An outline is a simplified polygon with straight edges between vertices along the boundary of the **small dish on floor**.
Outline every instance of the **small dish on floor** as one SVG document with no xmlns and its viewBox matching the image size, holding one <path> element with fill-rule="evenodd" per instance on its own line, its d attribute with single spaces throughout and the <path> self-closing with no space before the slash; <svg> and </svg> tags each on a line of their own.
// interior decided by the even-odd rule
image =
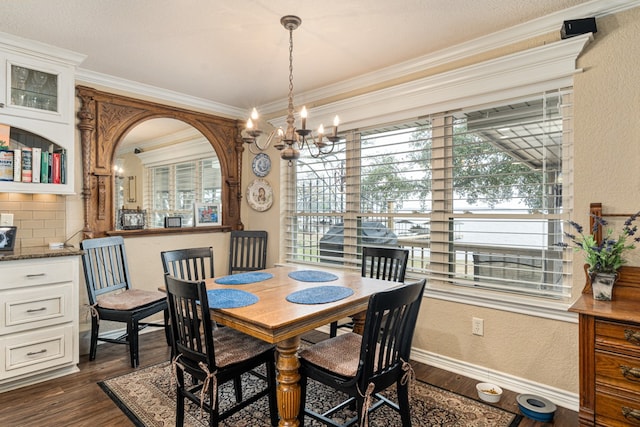
<svg viewBox="0 0 640 427">
<path fill-rule="evenodd" d="M 496 403 L 500 401 L 503 391 L 499 386 L 489 383 L 478 383 L 476 386 L 477 391 L 480 399 L 486 402 L 492 403 Z"/>
</svg>

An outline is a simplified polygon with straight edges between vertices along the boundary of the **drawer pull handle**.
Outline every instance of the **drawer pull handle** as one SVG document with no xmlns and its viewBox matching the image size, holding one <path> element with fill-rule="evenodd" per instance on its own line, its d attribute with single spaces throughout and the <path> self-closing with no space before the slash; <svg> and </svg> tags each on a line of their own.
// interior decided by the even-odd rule
<svg viewBox="0 0 640 427">
<path fill-rule="evenodd" d="M 622 365 L 620 365 L 620 369 L 624 377 L 630 380 L 640 380 L 640 369 L 636 368 L 632 368 L 628 366 Z"/>
<path fill-rule="evenodd" d="M 29 279 L 34 278 L 41 277 L 45 276 L 45 273 L 40 273 L 36 274 L 29 274 L 25 276 Z"/>
<path fill-rule="evenodd" d="M 33 313 L 37 312 L 46 311 L 46 307 L 40 307 L 42 308 L 34 309 L 29 309 L 28 308 L 27 313 Z"/>
<path fill-rule="evenodd" d="M 42 349 L 42 350 L 35 352 L 29 352 L 28 351 L 27 356 L 34 356 L 40 354 L 46 353 L 47 350 L 46 349 Z"/>
<path fill-rule="evenodd" d="M 625 337 L 625 338 L 628 342 L 636 345 L 640 345 L 640 332 L 629 329 L 625 329 L 624 333 Z"/>
</svg>

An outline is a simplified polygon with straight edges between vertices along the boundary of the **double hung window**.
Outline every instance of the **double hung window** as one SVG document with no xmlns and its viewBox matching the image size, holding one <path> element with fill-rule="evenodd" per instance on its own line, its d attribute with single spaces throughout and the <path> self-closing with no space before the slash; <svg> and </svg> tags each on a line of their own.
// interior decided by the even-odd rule
<svg viewBox="0 0 640 427">
<path fill-rule="evenodd" d="M 291 190 L 286 208 L 288 221 L 286 260 L 290 262 L 335 265 L 355 269 L 359 266 L 362 246 L 399 246 L 410 250 L 407 277 L 429 275 L 430 286 L 463 290 L 467 287 L 546 298 L 560 299 L 569 296 L 570 285 L 562 273 L 567 270 L 562 250 L 557 244 L 562 241 L 562 223 L 570 214 L 571 164 L 571 90 L 554 90 L 512 100 L 450 112 L 444 112 L 405 122 L 381 125 L 347 132 L 330 155 L 319 158 L 301 157 L 288 184 Z"/>
</svg>

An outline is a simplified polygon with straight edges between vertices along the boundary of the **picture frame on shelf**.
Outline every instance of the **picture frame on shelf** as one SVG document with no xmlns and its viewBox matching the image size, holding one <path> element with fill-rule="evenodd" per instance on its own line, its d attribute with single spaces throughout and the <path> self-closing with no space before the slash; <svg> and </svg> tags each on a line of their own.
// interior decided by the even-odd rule
<svg viewBox="0 0 640 427">
<path fill-rule="evenodd" d="M 17 226 L 0 226 L 0 251 L 5 252 L 9 252 L 14 250 L 17 232 Z"/>
<path fill-rule="evenodd" d="M 214 226 L 221 225 L 222 218 L 221 205 L 216 203 L 195 203 L 195 226 Z"/>
<path fill-rule="evenodd" d="M 181 228 L 182 226 L 182 217 L 178 216 L 172 216 L 170 217 L 165 217 L 164 220 L 164 227 L 167 228 Z"/>
<path fill-rule="evenodd" d="M 144 229 L 146 221 L 146 210 L 125 209 L 121 209 L 119 212 L 119 217 L 118 223 L 122 230 L 131 230 Z"/>
</svg>

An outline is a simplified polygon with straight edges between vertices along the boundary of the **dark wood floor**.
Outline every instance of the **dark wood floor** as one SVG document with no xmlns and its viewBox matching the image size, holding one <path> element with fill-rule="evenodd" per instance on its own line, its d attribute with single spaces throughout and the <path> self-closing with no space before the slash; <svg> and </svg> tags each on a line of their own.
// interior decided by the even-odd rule
<svg viewBox="0 0 640 427">
<path fill-rule="evenodd" d="M 86 356 L 80 356 L 80 372 L 43 383 L 0 394 L 0 426 L 6 427 L 76 426 L 100 427 L 107 426 L 129 426 L 133 424 L 95 383 L 99 381 L 132 371 L 129 365 L 128 353 L 126 346 L 111 344 L 101 344 L 98 349 L 97 359 L 91 363 Z M 413 363 L 417 378 L 464 395 L 476 398 L 475 385 L 478 381 L 418 363 Z M 146 367 L 169 359 L 169 351 L 161 331 L 141 335 L 140 364 Z M 547 426 L 569 427 L 578 425 L 577 413 L 559 407 L 552 424 L 539 423 L 526 418 L 520 423 L 520 427 Z M 506 391 L 498 406 L 516 413 L 520 412 L 515 401 L 516 393 Z M 311 341 L 324 338 L 324 334 L 317 333 L 306 336 Z"/>
</svg>

